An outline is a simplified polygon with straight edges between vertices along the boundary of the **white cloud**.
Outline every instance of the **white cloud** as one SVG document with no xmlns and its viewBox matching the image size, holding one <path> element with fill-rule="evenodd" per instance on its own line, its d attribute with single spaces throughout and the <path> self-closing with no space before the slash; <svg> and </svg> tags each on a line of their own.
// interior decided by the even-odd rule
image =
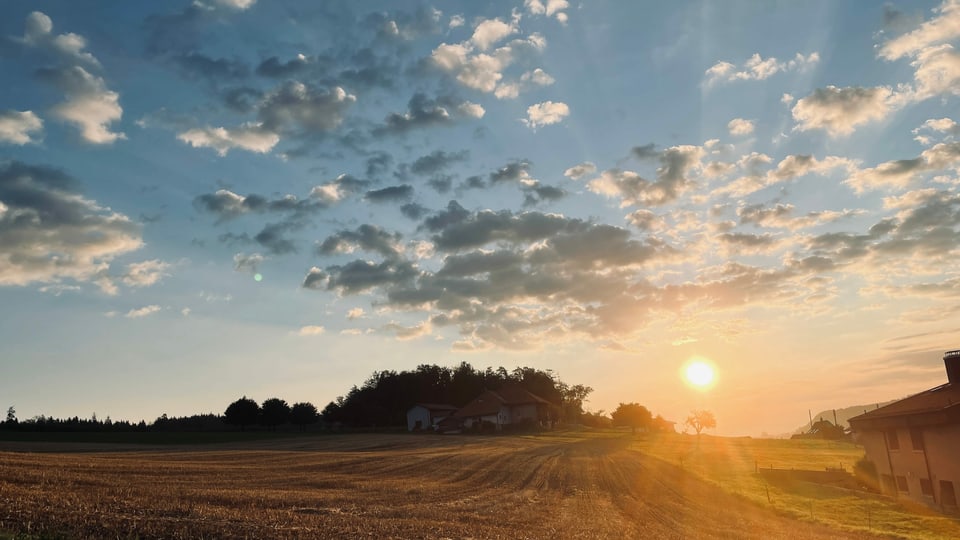
<svg viewBox="0 0 960 540">
<path fill-rule="evenodd" d="M 40 135 L 43 127 L 43 122 L 36 114 L 31 111 L 22 111 L 9 110 L 0 112 L 0 143 L 5 143 L 21 145 L 39 142 L 40 138 L 34 138 L 33 135 Z"/>
<path fill-rule="evenodd" d="M 315 336 L 323 334 L 326 330 L 323 326 L 313 325 L 302 326 L 297 332 L 297 335 L 302 336 Z"/>
<path fill-rule="evenodd" d="M 458 14 L 451 16 L 448 27 L 451 29 L 459 27 L 465 25 L 465 18 L 461 15 Z"/>
<path fill-rule="evenodd" d="M 150 305 L 135 309 L 132 309 L 125 314 L 125 317 L 130 318 L 140 318 L 145 317 L 160 311 L 161 307 L 158 305 Z"/>
<path fill-rule="evenodd" d="M 485 115 L 485 109 L 480 105 L 476 103 L 465 101 L 458 106 L 458 111 L 462 114 L 466 116 L 479 119 Z"/>
<path fill-rule="evenodd" d="M 510 35 L 517 32 L 517 27 L 497 19 L 487 19 L 479 23 L 475 28 L 471 41 L 479 50 L 485 51 L 498 42 Z"/>
<path fill-rule="evenodd" d="M 797 129 L 804 131 L 815 129 L 823 129 L 833 137 L 851 134 L 859 124 L 883 119 L 891 110 L 891 89 L 887 87 L 850 87 L 840 88 L 832 86 L 815 90 L 811 95 L 799 100 L 792 110 L 793 117 L 797 122 Z"/>
<path fill-rule="evenodd" d="M 784 93 L 781 97 L 780 102 L 785 105 L 789 106 L 790 105 L 795 101 L 795 97 L 792 95 L 788 93 Z"/>
<path fill-rule="evenodd" d="M 127 266 L 127 270 L 121 279 L 126 286 L 131 287 L 144 287 L 154 285 L 164 277 L 168 276 L 167 271 L 171 265 L 158 259 L 154 259 L 136 263 L 132 263 Z"/>
<path fill-rule="evenodd" d="M 251 274 L 257 274 L 259 265 L 265 260 L 264 256 L 258 253 L 244 254 L 246 253 L 238 253 L 234 255 L 234 271 L 243 272 Z"/>
<path fill-rule="evenodd" d="M 177 135 L 178 139 L 194 147 L 200 148 L 205 147 L 214 149 L 221 156 L 225 156 L 233 147 L 257 153 L 267 153 L 279 142 L 280 138 L 277 134 L 266 130 L 259 124 L 244 124 L 238 128 L 232 129 L 221 127 L 209 127 L 191 129 Z"/>
<path fill-rule="evenodd" d="M 905 56 L 912 56 L 933 45 L 939 44 L 960 37 L 960 3 L 956 0 L 945 0 L 934 12 L 940 15 L 922 24 L 919 28 L 888 41 L 880 49 L 880 56 L 887 60 L 896 60 Z"/>
<path fill-rule="evenodd" d="M 788 61 L 780 61 L 773 57 L 765 59 L 758 53 L 754 54 L 740 66 L 724 61 L 720 61 L 706 70 L 704 85 L 709 87 L 722 82 L 730 82 L 742 80 L 764 80 L 780 72 L 786 72 L 806 69 L 820 61 L 818 52 L 814 52 L 806 56 L 798 52 L 794 58 Z"/>
<path fill-rule="evenodd" d="M 347 315 L 347 319 L 352 320 L 364 317 L 365 313 L 364 308 L 353 308 L 348 311 Z"/>
<path fill-rule="evenodd" d="M 541 68 L 537 68 L 532 71 L 524 73 L 521 77 L 521 81 L 527 82 L 528 81 L 541 86 L 547 86 L 552 85 L 556 80 Z"/>
<path fill-rule="evenodd" d="M 855 171 L 846 181 L 858 194 L 873 190 L 888 188 L 905 188 L 920 174 L 952 167 L 960 163 L 960 141 L 949 143 L 940 143 L 923 151 L 917 158 L 884 162 L 875 167 Z"/>
<path fill-rule="evenodd" d="M 534 130 L 542 126 L 555 124 L 560 122 L 570 114 L 569 108 L 566 104 L 561 102 L 547 101 L 532 105 L 527 110 L 527 118 L 522 120 L 528 127 Z"/>
<path fill-rule="evenodd" d="M 567 14 L 563 11 L 569 8 L 569 4 L 567 0 L 547 0 L 545 4 L 542 0 L 525 0 L 524 5 L 530 15 L 544 15 L 548 17 L 555 17 L 560 23 L 566 23 L 568 19 Z"/>
<path fill-rule="evenodd" d="M 31 12 L 26 19 L 24 36 L 20 41 L 29 46 L 45 48 L 59 55 L 69 61 L 82 63 L 94 67 L 99 67 L 100 63 L 91 53 L 84 51 L 86 47 L 86 40 L 82 36 L 72 33 L 57 35 L 52 35 L 53 23 L 49 16 L 41 12 Z"/>
<path fill-rule="evenodd" d="M 754 132 L 754 123 L 750 120 L 739 118 L 735 118 L 729 122 L 727 126 L 730 134 L 736 136 L 748 135 Z"/>
<path fill-rule="evenodd" d="M 590 174 L 596 172 L 597 168 L 595 164 L 591 162 L 584 162 L 565 170 L 563 175 L 574 180 L 579 180 Z"/>
</svg>

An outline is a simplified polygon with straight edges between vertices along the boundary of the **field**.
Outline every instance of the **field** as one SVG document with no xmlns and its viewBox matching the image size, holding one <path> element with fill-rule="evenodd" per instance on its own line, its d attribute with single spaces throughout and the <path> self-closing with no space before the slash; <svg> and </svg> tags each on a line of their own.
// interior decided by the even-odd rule
<svg viewBox="0 0 960 540">
<path fill-rule="evenodd" d="M 366 435 L 310 436 L 187 446 L 144 446 L 85 443 L 3 442 L 0 450 L 37 450 L 41 452 L 0 451 L 0 530 L 13 538 L 471 538 L 877 538 L 876 532 L 911 538 L 960 537 L 960 526 L 955 521 L 864 494 L 807 491 L 765 486 L 754 472 L 756 459 L 778 460 L 763 466 L 805 466 L 818 459 L 830 464 L 860 457 L 857 447 L 804 447 L 798 442 L 668 436 L 648 438 L 613 432 L 593 434 L 567 433 L 509 437 Z M 874 506 L 872 523 L 838 520 L 831 509 L 863 501 Z M 812 519 L 805 506 L 815 500 Z"/>
</svg>

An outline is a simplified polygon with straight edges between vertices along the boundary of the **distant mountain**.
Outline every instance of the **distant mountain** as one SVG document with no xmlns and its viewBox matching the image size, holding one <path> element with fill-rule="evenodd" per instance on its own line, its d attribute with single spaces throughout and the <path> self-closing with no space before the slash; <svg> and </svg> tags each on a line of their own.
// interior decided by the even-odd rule
<svg viewBox="0 0 960 540">
<path fill-rule="evenodd" d="M 836 419 L 837 423 L 845 428 L 849 427 L 849 419 L 869 411 L 892 403 L 897 400 L 890 400 L 890 401 L 865 405 L 855 405 L 836 409 Z M 817 422 L 821 418 L 834 423 L 834 409 L 822 411 L 812 416 L 813 422 Z M 801 426 L 794 430 L 793 433 L 802 433 L 807 431 L 810 427 L 810 423 L 806 422 Z"/>
</svg>

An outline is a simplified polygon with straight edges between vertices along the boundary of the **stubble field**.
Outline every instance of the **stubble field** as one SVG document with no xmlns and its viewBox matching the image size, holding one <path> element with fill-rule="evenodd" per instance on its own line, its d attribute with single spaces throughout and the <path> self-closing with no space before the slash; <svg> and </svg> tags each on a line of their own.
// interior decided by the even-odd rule
<svg viewBox="0 0 960 540">
<path fill-rule="evenodd" d="M 651 443 L 626 434 L 587 436 L 572 434 L 522 437 L 371 435 L 324 436 L 190 447 L 175 447 L 103 452 L 104 447 L 65 444 L 51 446 L 8 443 L 0 448 L 44 451 L 0 453 L 0 536 L 87 538 L 785 538 L 876 538 L 868 532 L 834 527 L 797 518 L 753 501 L 649 451 Z"/>
</svg>

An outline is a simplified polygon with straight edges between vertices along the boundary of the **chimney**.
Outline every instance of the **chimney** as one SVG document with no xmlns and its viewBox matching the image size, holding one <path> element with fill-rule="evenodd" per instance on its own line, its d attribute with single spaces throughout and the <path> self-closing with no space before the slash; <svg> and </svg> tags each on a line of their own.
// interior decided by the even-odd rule
<svg viewBox="0 0 960 540">
<path fill-rule="evenodd" d="M 960 350 L 952 350 L 944 353 L 943 359 L 947 374 L 948 382 L 952 384 L 960 385 Z"/>
</svg>

